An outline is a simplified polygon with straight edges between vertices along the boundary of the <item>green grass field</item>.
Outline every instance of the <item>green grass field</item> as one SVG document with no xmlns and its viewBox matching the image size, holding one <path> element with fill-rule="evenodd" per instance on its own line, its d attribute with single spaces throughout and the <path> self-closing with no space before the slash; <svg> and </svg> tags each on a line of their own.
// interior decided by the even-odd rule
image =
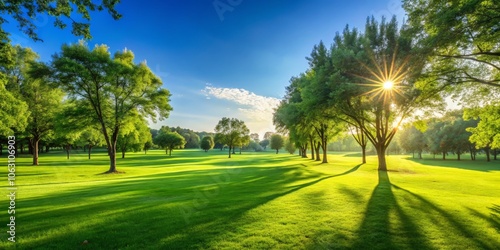
<svg viewBox="0 0 500 250">
<path fill-rule="evenodd" d="M 7 165 L 5 155 L 0 159 L 2 178 L 0 212 L 0 220 L 2 224 L 0 249 L 285 249 L 500 249 L 500 162 L 441 160 L 413 160 L 405 156 L 390 156 L 388 160 L 390 172 L 377 172 L 376 156 L 369 156 L 368 164 L 360 165 L 358 157 L 331 154 L 327 165 L 285 153 L 244 153 L 228 160 L 226 153 L 217 150 L 206 153 L 200 151 L 176 150 L 170 158 L 162 151 L 150 151 L 146 156 L 142 153 L 128 153 L 126 159 L 118 159 L 118 170 L 126 172 L 121 174 L 100 174 L 108 169 L 107 156 L 101 152 L 88 161 L 83 151 L 67 160 L 64 154 L 42 154 L 39 167 L 30 166 L 30 157 L 26 156 L 17 159 L 16 243 L 9 243 L 6 224 L 9 222 L 7 192 Z"/>
</svg>

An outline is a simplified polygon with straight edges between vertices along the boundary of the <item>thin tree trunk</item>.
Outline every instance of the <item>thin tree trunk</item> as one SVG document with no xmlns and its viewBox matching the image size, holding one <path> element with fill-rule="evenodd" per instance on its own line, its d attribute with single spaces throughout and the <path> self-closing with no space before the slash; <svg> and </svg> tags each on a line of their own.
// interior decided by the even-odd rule
<svg viewBox="0 0 500 250">
<path fill-rule="evenodd" d="M 321 142 L 317 142 L 317 145 L 315 145 L 314 149 L 316 152 L 316 161 L 321 161 L 321 159 L 320 155 L 319 150 L 321 146 Z"/>
<path fill-rule="evenodd" d="M 276 154 L 278 154 L 278 149 L 276 149 Z"/>
<path fill-rule="evenodd" d="M 457 160 L 460 161 L 461 159 L 461 153 L 459 152 L 457 152 Z"/>
<path fill-rule="evenodd" d="M 311 135 L 310 137 L 309 135 L 311 147 L 311 151 L 312 157 L 311 155 L 311 160 L 314 160 L 315 158 L 315 151 L 314 153 L 315 149 L 314 142 Z"/>
<path fill-rule="evenodd" d="M 366 144 L 361 146 L 362 150 L 362 163 L 365 164 L 366 162 Z"/>
<path fill-rule="evenodd" d="M 229 154 L 228 158 L 231 158 L 231 146 L 229 146 L 229 151 L 228 149 Z"/>
<path fill-rule="evenodd" d="M 70 144 L 68 144 L 66 146 L 67 158 L 69 161 L 70 157 Z"/>
<path fill-rule="evenodd" d="M 88 146 L 88 158 L 90 161 L 91 157 L 91 152 L 92 146 L 90 143 Z"/>
<path fill-rule="evenodd" d="M 39 138 L 35 137 L 32 141 L 33 155 L 33 165 L 38 166 L 39 164 L 39 153 L 38 148 Z"/>
<path fill-rule="evenodd" d="M 172 149 L 170 149 L 169 152 L 169 156 L 171 156 Z"/>
<path fill-rule="evenodd" d="M 487 162 L 490 162 L 491 158 L 490 160 L 490 148 L 488 147 L 486 148 L 485 149 L 485 150 L 487 158 Z"/>
<path fill-rule="evenodd" d="M 442 159 L 445 160 L 446 160 L 446 152 L 442 152 Z"/>
<path fill-rule="evenodd" d="M 328 163 L 327 154 L 327 140 L 326 135 L 322 140 L 322 145 L 323 155 L 323 159 L 322 163 Z"/>
</svg>

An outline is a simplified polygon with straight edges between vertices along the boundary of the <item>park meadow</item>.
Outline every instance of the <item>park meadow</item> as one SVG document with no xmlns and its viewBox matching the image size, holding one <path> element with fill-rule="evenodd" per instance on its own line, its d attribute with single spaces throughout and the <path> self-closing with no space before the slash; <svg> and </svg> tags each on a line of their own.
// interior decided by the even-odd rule
<svg viewBox="0 0 500 250">
<path fill-rule="evenodd" d="M 121 174 L 102 174 L 108 167 L 108 155 L 103 151 L 95 153 L 90 161 L 83 150 L 76 150 L 68 160 L 65 153 L 56 151 L 40 155 L 43 164 L 32 166 L 30 155 L 21 155 L 17 158 L 16 249 L 293 249 L 498 249 L 500 245 L 500 202 L 498 198 L 500 177 L 498 162 L 488 162 L 480 157 L 476 160 L 433 160 L 431 156 L 424 155 L 424 159 L 413 159 L 408 155 L 388 155 L 389 171 L 378 171 L 376 156 L 367 156 L 367 164 L 361 164 L 360 153 L 330 153 L 327 164 L 283 152 L 277 154 L 273 151 L 235 153 L 231 159 L 227 159 L 227 150 L 177 150 L 173 156 L 166 155 L 164 150 L 151 150 L 147 153 L 130 153 L 123 159 L 117 159 Z M 0 249 L 15 247 L 2 239 Z M 7 207 L 9 202 L 3 199 L 0 207 Z M 7 176 L 7 169 L 2 169 L 1 175 Z M 0 160 L 4 166 L 7 160 L 3 156 Z M 7 185 L 3 185 L 1 190 L 5 194 Z"/>
</svg>

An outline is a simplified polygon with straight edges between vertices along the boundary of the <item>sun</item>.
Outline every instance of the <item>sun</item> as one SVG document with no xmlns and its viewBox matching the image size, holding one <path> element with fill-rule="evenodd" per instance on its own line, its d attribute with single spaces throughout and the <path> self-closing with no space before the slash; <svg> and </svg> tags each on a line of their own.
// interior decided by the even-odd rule
<svg viewBox="0 0 500 250">
<path fill-rule="evenodd" d="M 392 90 L 394 86 L 394 82 L 392 80 L 388 80 L 384 82 L 383 83 L 383 89 L 386 90 Z"/>
</svg>

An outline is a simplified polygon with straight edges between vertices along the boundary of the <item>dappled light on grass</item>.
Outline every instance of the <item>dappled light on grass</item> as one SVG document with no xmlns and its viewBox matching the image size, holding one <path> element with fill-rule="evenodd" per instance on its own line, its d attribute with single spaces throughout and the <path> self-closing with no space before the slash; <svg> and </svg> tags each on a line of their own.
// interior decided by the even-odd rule
<svg viewBox="0 0 500 250">
<path fill-rule="evenodd" d="M 76 157 L 68 164 L 63 155 L 51 155 L 40 162 L 60 163 L 56 165 L 29 166 L 29 158 L 21 158 L 20 166 L 18 224 L 23 226 L 23 236 L 17 243 L 19 248 L 30 249 L 44 248 L 61 249 L 74 249 L 87 239 L 86 247 L 93 249 L 163 249 L 167 248 L 222 249 L 339 249 L 352 248 L 365 249 L 408 248 L 423 249 L 472 247 L 470 248 L 498 248 L 499 211 L 498 194 L 499 171 L 483 172 L 457 168 L 441 168 L 406 160 L 404 156 L 388 157 L 391 172 L 377 172 L 376 156 L 368 156 L 368 164 L 359 164 L 359 158 L 346 157 L 342 154 L 331 154 L 332 163 L 322 164 L 295 155 L 245 152 L 228 160 L 225 151 L 206 152 L 191 150 L 179 150 L 173 158 L 166 157 L 163 151 L 150 151 L 148 155 L 132 153 L 117 163 L 127 173 L 118 175 L 97 175 L 102 169 L 104 155 L 97 154 L 92 161 Z M 483 180 L 475 183 L 463 181 L 470 178 Z M 7 243 L 1 242 L 0 247 L 5 248 Z"/>
</svg>

